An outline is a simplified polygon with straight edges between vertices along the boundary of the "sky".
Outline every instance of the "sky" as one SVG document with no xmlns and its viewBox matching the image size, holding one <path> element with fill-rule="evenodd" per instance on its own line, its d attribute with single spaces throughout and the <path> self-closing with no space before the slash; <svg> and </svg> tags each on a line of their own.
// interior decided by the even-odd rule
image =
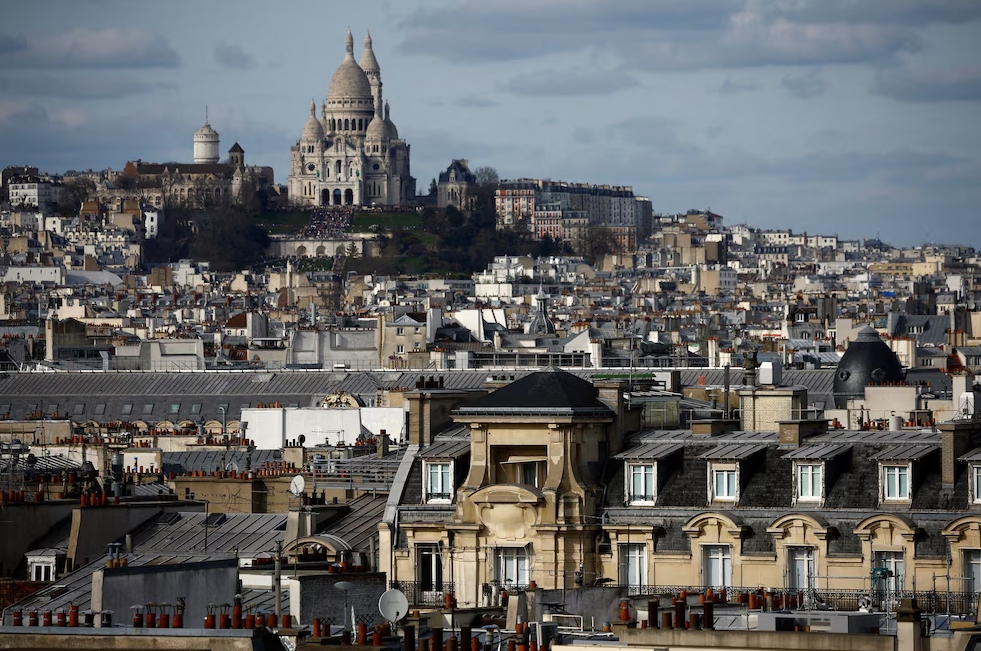
<svg viewBox="0 0 981 651">
<path fill-rule="evenodd" d="M 37 0 L 5 4 L 0 25 L 0 165 L 33 165 L 53 174 L 70 169 L 121 169 L 127 161 L 191 161 L 193 133 L 207 118 L 220 135 L 222 152 L 240 142 L 249 164 L 271 165 L 280 183 L 288 176 L 289 151 L 305 125 L 311 98 L 319 105 L 343 56 L 346 30 L 354 31 L 356 59 L 370 29 L 392 118 L 411 149 L 411 165 L 420 193 L 455 158 L 496 168 L 501 178 L 530 177 L 631 186 L 663 214 L 710 208 L 727 222 L 852 238 L 877 237 L 902 247 L 936 241 L 981 247 L 981 0 L 630 0 L 280 0 L 171 0 L 153 3 L 124 0 Z"/>
</svg>

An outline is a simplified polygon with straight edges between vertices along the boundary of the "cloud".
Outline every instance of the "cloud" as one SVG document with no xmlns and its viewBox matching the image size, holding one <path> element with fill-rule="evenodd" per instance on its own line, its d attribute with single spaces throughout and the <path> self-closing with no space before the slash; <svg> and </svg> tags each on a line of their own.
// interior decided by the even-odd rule
<svg viewBox="0 0 981 651">
<path fill-rule="evenodd" d="M 823 94 L 829 89 L 830 85 L 826 80 L 822 78 L 820 69 L 812 69 L 800 74 L 789 74 L 783 77 L 781 84 L 783 88 L 799 99 L 809 99 Z"/>
<path fill-rule="evenodd" d="M 835 2 L 836 10 L 823 15 L 818 2 L 757 3 L 750 0 L 621 0 L 609 3 L 585 2 L 506 0 L 490 3 L 467 0 L 449 10 L 434 8 L 419 9 L 402 21 L 404 39 L 398 48 L 405 53 L 433 55 L 456 63 L 526 60 L 552 55 L 584 52 L 614 56 L 624 70 L 681 70 L 779 65 L 818 65 L 830 63 L 878 63 L 920 49 L 920 38 L 911 27 L 935 20 L 929 13 L 917 12 L 908 0 L 898 0 L 908 8 L 905 13 L 890 8 L 886 2 L 875 2 L 873 8 L 854 12 L 856 20 L 845 20 L 847 6 Z M 948 0 L 961 8 L 939 11 L 937 20 L 967 19 L 978 13 L 958 0 Z M 879 13 L 889 19 L 877 20 Z"/>
<path fill-rule="evenodd" d="M 29 38 L 0 35 L 0 43 L 7 43 L 6 47 L 0 45 L 0 67 L 7 69 L 63 68 L 68 69 L 93 68 L 133 68 L 176 67 L 180 65 L 180 57 L 163 36 L 142 28 L 107 29 L 77 28 L 67 32 Z"/>
<path fill-rule="evenodd" d="M 939 69 L 911 69 L 905 66 L 881 69 L 877 71 L 871 91 L 877 94 L 905 102 L 925 102 L 955 100 L 981 100 L 981 66 Z"/>
<path fill-rule="evenodd" d="M 677 121 L 659 118 L 639 117 L 632 117 L 619 122 L 613 127 L 613 131 L 626 143 L 646 149 L 654 156 L 662 156 L 677 157 L 681 156 L 696 157 L 701 154 L 700 148 L 693 144 L 682 139 L 680 135 L 680 125 Z"/>
<path fill-rule="evenodd" d="M 532 73 L 523 73 L 498 85 L 502 89 L 519 95 L 562 96 L 603 95 L 635 87 L 639 84 L 634 77 L 620 72 L 589 71 L 583 70 L 570 70 L 564 71 L 551 70 Z"/>
<path fill-rule="evenodd" d="M 497 101 L 484 97 L 472 95 L 464 96 L 457 100 L 457 105 L 468 108 L 487 108 L 500 106 Z"/>
<path fill-rule="evenodd" d="M 33 74 L 21 75 L 0 76 L 0 93 L 30 97 L 46 97 L 83 100 L 116 99 L 155 92 L 159 90 L 174 90 L 178 87 L 174 84 L 152 83 L 131 77 L 108 76 L 101 74 Z"/>
<path fill-rule="evenodd" d="M 807 0 L 795 3 L 774 3 L 765 9 L 790 20 L 807 23 L 865 23 L 894 24 L 917 27 L 933 24 L 956 24 L 981 19 L 981 4 L 974 0 Z"/>
<path fill-rule="evenodd" d="M 239 44 L 219 44 L 214 50 L 214 56 L 217 63 L 223 67 L 235 70 L 245 70 L 253 68 L 255 64 L 253 56 L 245 51 Z"/>
<path fill-rule="evenodd" d="M 759 89 L 759 84 L 754 81 L 740 81 L 727 77 L 715 91 L 721 94 L 735 94 L 755 91 Z"/>
</svg>

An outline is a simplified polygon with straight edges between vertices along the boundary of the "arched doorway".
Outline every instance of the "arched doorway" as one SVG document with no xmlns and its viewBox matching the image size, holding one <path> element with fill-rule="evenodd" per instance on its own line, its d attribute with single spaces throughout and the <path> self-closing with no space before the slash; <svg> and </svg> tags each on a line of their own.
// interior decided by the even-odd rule
<svg viewBox="0 0 981 651">
<path fill-rule="evenodd" d="M 321 192 L 321 206 L 328 206 L 330 203 L 330 193 L 329 189 L 323 189 Z"/>
<path fill-rule="evenodd" d="M 342 199 L 342 191 L 339 189 L 335 189 L 333 193 L 333 201 L 334 205 L 341 205 Z"/>
<path fill-rule="evenodd" d="M 349 189 L 345 190 L 344 197 L 345 201 L 345 205 L 353 205 L 354 201 L 354 197 L 353 190 L 349 188 Z"/>
</svg>

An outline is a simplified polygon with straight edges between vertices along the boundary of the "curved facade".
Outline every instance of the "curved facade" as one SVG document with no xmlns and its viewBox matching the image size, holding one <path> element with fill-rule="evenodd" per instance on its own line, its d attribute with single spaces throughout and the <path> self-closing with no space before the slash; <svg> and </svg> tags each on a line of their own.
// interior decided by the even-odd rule
<svg viewBox="0 0 981 651">
<path fill-rule="evenodd" d="M 387 104 L 383 102 L 380 67 L 373 52 L 370 34 L 366 36 L 360 63 L 354 58 L 352 33 L 347 32 L 344 59 L 331 77 L 327 97 L 322 101 L 319 121 L 316 115 L 315 102 L 311 106 L 311 115 L 291 151 L 291 169 L 288 181 L 290 198 L 295 204 L 312 206 L 407 205 L 415 195 L 414 179 L 410 176 L 409 147 L 398 135 Z"/>
</svg>

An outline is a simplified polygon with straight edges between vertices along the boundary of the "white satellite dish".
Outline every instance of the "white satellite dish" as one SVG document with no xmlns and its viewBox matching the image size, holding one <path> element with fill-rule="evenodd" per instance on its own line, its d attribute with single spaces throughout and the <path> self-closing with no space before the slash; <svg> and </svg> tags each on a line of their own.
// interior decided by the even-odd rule
<svg viewBox="0 0 981 651">
<path fill-rule="evenodd" d="M 299 497 L 302 495 L 305 488 L 305 478 L 301 475 L 295 475 L 291 481 L 289 491 L 294 497 Z"/>
<path fill-rule="evenodd" d="M 390 589 L 382 594 L 379 599 L 378 606 L 379 612 L 386 620 L 394 623 L 399 621 L 407 615 L 409 606 L 407 598 L 404 593 L 396 589 Z"/>
<path fill-rule="evenodd" d="M 231 471 L 238 472 L 239 468 L 236 462 L 230 462 L 226 464 L 225 469 L 227 471 Z"/>
</svg>

